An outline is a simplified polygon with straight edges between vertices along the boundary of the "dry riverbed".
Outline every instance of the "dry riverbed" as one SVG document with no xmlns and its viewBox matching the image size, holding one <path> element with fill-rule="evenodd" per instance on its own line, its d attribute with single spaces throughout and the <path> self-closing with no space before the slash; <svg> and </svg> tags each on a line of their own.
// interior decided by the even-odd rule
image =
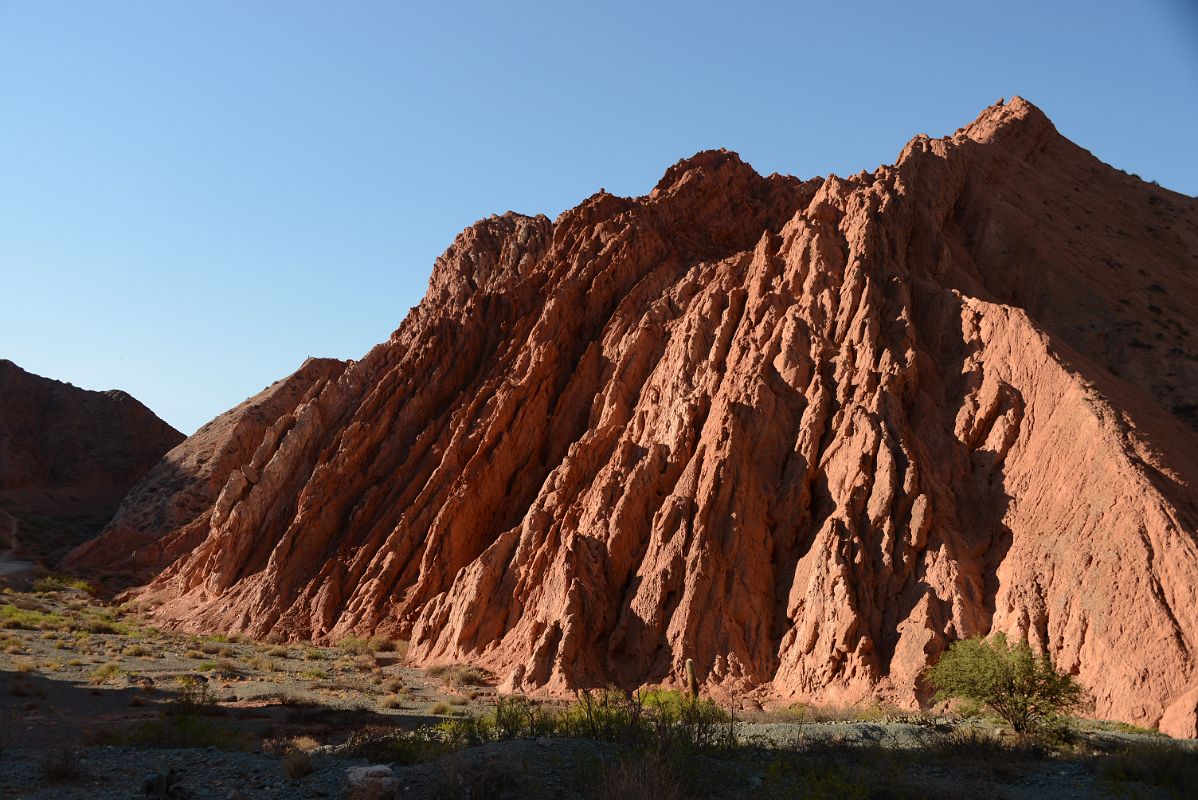
<svg viewBox="0 0 1198 800">
<path fill-rule="evenodd" d="M 1190 745 L 1117 725 L 1086 723 L 1053 747 L 1014 741 L 991 723 L 898 715 L 877 709 L 784 711 L 676 724 L 709 726 L 693 732 L 652 732 L 633 747 L 575 707 L 527 704 L 502 707 L 489 675 L 468 666 L 419 671 L 403 664 L 403 643 L 352 638 L 335 647 L 198 637 L 155 630 L 130 609 L 103 603 L 82 590 L 65 586 L 55 591 L 0 594 L 0 798 L 317 798 L 346 796 L 348 768 L 382 763 L 392 767 L 402 798 L 620 798 L 944 797 L 1003 798 L 1186 797 L 1198 783 L 1198 756 Z"/>
</svg>

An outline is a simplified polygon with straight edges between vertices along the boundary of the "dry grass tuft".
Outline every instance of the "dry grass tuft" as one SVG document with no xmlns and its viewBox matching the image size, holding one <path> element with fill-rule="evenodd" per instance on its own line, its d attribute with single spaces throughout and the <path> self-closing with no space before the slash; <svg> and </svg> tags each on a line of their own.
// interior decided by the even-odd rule
<svg viewBox="0 0 1198 800">
<path fill-rule="evenodd" d="M 281 761 L 282 770 L 288 779 L 295 781 L 312 773 L 314 769 L 311 757 L 308 752 L 298 749 L 292 749 L 284 755 Z"/>
<path fill-rule="evenodd" d="M 80 758 L 76 752 L 67 748 L 59 748 L 46 755 L 41 761 L 39 765 L 42 778 L 49 783 L 63 783 L 80 781 L 86 776 L 80 764 Z"/>
</svg>

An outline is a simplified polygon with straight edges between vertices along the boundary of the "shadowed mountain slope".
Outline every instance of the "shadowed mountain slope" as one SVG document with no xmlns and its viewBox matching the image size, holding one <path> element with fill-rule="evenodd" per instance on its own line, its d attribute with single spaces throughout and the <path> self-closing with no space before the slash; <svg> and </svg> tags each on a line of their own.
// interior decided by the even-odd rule
<svg viewBox="0 0 1198 800">
<path fill-rule="evenodd" d="M 91 391 L 26 372 L 10 361 L 0 359 L 0 550 L 15 558 L 56 562 L 70 547 L 94 535 L 104 526 L 134 483 L 159 457 L 185 437 L 124 391 Z"/>
</svg>

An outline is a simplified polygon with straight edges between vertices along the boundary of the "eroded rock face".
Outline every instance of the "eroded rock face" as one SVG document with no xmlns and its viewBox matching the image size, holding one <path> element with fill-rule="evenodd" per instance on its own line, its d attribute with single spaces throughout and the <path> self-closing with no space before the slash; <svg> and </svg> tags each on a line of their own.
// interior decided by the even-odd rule
<svg viewBox="0 0 1198 800">
<path fill-rule="evenodd" d="M 222 488 L 250 484 L 260 481 L 260 465 L 255 466 L 254 455 L 264 440 L 283 436 L 294 422 L 293 413 L 345 369 L 345 362 L 333 359 L 308 359 L 297 372 L 275 383 L 210 422 L 165 454 L 132 488 L 100 535 L 73 549 L 63 561 L 64 568 L 106 574 L 110 579 L 147 580 L 204 540 Z"/>
<path fill-rule="evenodd" d="M 919 673 L 952 639 L 1001 629 L 1045 647 L 1095 693 L 1098 714 L 1151 726 L 1198 678 L 1192 653 L 1198 642 L 1198 434 L 1193 403 L 1198 394 L 1198 202 L 1115 171 L 1062 137 L 1034 106 L 1015 98 L 946 139 L 915 138 L 894 165 L 846 178 L 761 177 L 731 152 L 704 152 L 671 168 L 649 196 L 631 199 L 599 193 L 554 221 L 509 214 L 484 220 L 462 233 L 436 265 L 427 296 L 388 341 L 307 396 L 285 429 L 264 436 L 251 459 L 257 482 L 232 474 L 189 549 L 143 591 L 167 625 L 334 638 L 373 630 L 409 639 L 416 663 L 471 661 L 496 671 L 506 689 L 564 691 L 576 686 L 679 680 L 688 657 L 710 690 L 844 703 L 874 696 L 909 705 L 927 696 Z"/>
<path fill-rule="evenodd" d="M 6 557 L 54 562 L 71 547 L 98 532 L 111 517 L 124 496 L 145 471 L 185 437 L 124 391 L 90 391 L 27 372 L 10 361 L 0 359 L 0 552 Z"/>
</svg>

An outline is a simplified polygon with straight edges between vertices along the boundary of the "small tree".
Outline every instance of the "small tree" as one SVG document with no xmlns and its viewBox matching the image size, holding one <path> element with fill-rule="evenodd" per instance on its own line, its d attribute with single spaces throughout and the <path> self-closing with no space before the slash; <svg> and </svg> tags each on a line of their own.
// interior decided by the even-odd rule
<svg viewBox="0 0 1198 800">
<path fill-rule="evenodd" d="M 1081 707 L 1085 696 L 1084 689 L 1069 675 L 1057 672 L 1048 653 L 1036 656 L 1026 639 L 1011 644 L 1001 631 L 988 640 L 979 636 L 954 642 L 927 674 L 929 682 L 937 691 L 937 699 L 961 698 L 983 704 L 1021 733 L 1035 730 L 1052 721 L 1058 714 Z"/>
</svg>

